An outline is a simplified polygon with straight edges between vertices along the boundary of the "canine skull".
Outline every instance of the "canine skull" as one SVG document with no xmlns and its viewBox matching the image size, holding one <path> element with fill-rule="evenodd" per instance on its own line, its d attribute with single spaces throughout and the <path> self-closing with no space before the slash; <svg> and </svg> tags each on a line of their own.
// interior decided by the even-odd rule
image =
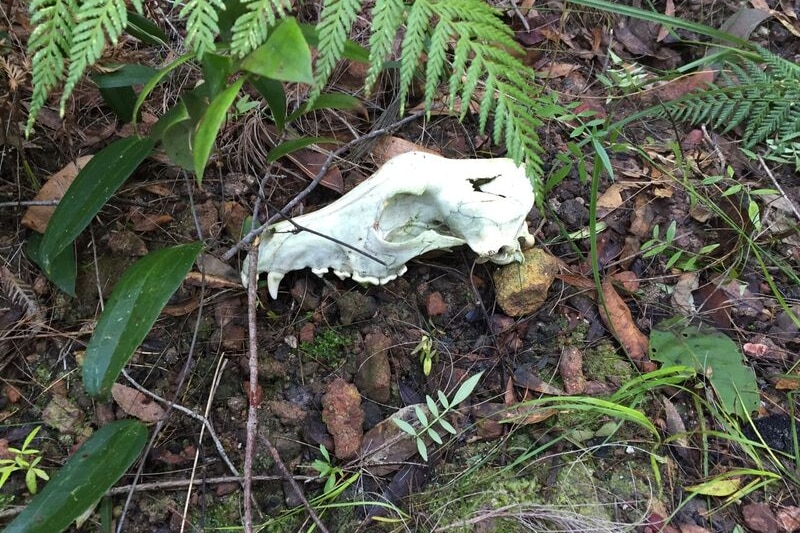
<svg viewBox="0 0 800 533">
<path fill-rule="evenodd" d="M 271 296 L 276 299 L 279 284 L 287 272 L 308 267 L 320 277 L 331 269 L 339 277 L 374 284 L 383 284 L 403 274 L 408 261 L 431 250 L 446 249 L 466 244 L 479 255 L 478 260 L 504 264 L 523 260 L 520 244 L 533 245 L 525 219 L 534 202 L 533 188 L 523 169 L 508 159 L 453 160 L 427 153 L 411 152 L 394 157 L 369 178 L 338 200 L 320 210 L 294 218 L 294 222 L 282 221 L 271 226 L 262 234 L 257 267 L 259 273 L 268 272 L 268 288 Z M 246 268 L 242 277 L 247 285 Z"/>
</svg>

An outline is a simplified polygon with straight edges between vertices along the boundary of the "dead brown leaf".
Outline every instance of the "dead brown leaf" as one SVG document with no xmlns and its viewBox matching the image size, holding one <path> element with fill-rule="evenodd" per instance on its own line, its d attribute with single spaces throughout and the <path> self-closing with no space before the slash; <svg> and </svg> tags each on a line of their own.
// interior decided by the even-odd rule
<svg viewBox="0 0 800 533">
<path fill-rule="evenodd" d="M 562 395 L 565 393 L 560 389 L 538 377 L 530 364 L 523 364 L 514 370 L 513 378 L 516 386 L 524 388 L 545 394 L 556 395 Z"/>
<path fill-rule="evenodd" d="M 662 25 L 659 30 L 658 34 L 656 38 L 656 42 L 662 42 L 669 34 L 670 29 Z M 664 14 L 668 16 L 675 16 L 675 6 L 673 0 L 667 0 Z"/>
<path fill-rule="evenodd" d="M 146 214 L 142 212 L 141 208 L 133 207 L 129 213 L 129 218 L 133 226 L 133 230 L 137 232 L 149 232 L 161 229 L 174 219 L 168 214 Z"/>
<path fill-rule="evenodd" d="M 782 530 L 788 533 L 792 533 L 800 531 L 800 507 L 794 506 L 790 506 L 778 510 L 776 514 L 777 520 Z"/>
<path fill-rule="evenodd" d="M 566 393 L 571 395 L 584 393 L 586 386 L 586 381 L 582 368 L 583 358 L 582 353 L 577 347 L 564 347 L 559 362 L 559 372 L 563 380 Z"/>
<path fill-rule="evenodd" d="M 441 155 L 441 153 L 423 146 L 401 138 L 392 136 L 386 136 L 379 139 L 375 144 L 372 150 L 372 157 L 377 165 L 382 165 L 394 157 L 412 151 L 419 151 L 436 155 Z"/>
<path fill-rule="evenodd" d="M 61 200 L 64 194 L 80 171 L 93 157 L 89 155 L 78 158 L 76 162 L 71 162 L 50 177 L 35 197 L 35 201 Z M 56 208 L 55 206 L 31 206 L 26 211 L 21 221 L 22 225 L 39 233 L 45 232 L 50 219 Z"/>
<path fill-rule="evenodd" d="M 290 160 L 308 177 L 313 179 L 321 169 L 327 159 L 327 154 L 312 148 L 303 148 L 285 156 Z M 344 192 L 344 183 L 340 169 L 335 165 L 330 165 L 319 184 L 340 194 Z"/>
<path fill-rule="evenodd" d="M 598 306 L 599 313 L 603 322 L 628 353 L 629 357 L 641 365 L 651 364 L 648 358 L 648 349 L 649 343 L 648 339 L 638 328 L 633 320 L 631 312 L 614 287 L 611 277 L 602 281 L 603 305 Z"/>
<path fill-rule="evenodd" d="M 131 387 L 117 383 L 112 386 L 111 392 L 112 396 L 121 409 L 127 414 L 147 423 L 154 423 L 165 417 L 165 410 L 151 398 L 147 396 L 143 393 Z"/>
</svg>

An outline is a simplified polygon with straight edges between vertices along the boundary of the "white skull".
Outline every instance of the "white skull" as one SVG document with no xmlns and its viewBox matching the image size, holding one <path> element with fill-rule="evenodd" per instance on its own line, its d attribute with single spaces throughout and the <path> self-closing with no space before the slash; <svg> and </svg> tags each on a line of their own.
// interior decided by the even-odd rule
<svg viewBox="0 0 800 533">
<path fill-rule="evenodd" d="M 408 261 L 431 250 L 446 249 L 466 244 L 479 255 L 478 260 L 504 264 L 522 260 L 521 240 L 528 246 L 534 244 L 525 219 L 534 202 L 533 188 L 523 169 L 508 159 L 453 160 L 424 152 L 411 152 L 394 157 L 369 178 L 338 200 L 320 210 L 294 218 L 298 225 L 318 233 L 300 230 L 287 220 L 268 227 L 262 234 L 257 268 L 259 273 L 268 272 L 268 288 L 271 296 L 276 299 L 279 284 L 287 272 L 308 267 L 320 277 L 331 269 L 338 277 L 374 284 L 383 284 L 403 274 Z M 246 268 L 242 275 L 245 285 L 248 279 Z M 331 239 L 350 245 L 344 246 Z"/>
</svg>

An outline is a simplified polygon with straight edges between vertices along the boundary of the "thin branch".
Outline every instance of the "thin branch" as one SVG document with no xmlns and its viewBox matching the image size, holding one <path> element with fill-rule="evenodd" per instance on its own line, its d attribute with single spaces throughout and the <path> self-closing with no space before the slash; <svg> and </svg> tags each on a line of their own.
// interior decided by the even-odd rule
<svg viewBox="0 0 800 533">
<path fill-rule="evenodd" d="M 136 389 L 155 400 L 192 418 L 202 423 L 207 430 L 213 442 L 218 453 L 229 470 L 235 476 L 240 476 L 240 474 L 226 453 L 223 446 L 210 421 L 202 415 L 182 405 L 170 401 L 150 391 L 137 382 L 123 369 L 122 374 L 132 385 Z"/>
<path fill-rule="evenodd" d="M 246 428 L 246 445 L 244 463 L 244 533 L 253 533 L 252 506 L 251 502 L 252 494 L 252 471 L 255 448 L 255 435 L 257 427 L 258 353 L 256 320 L 257 300 L 257 280 L 258 242 L 257 239 L 248 254 L 250 280 L 248 284 L 248 325 L 249 359 L 248 413 Z"/>
<path fill-rule="evenodd" d="M 280 456 L 280 454 L 266 434 L 261 436 L 263 442 L 266 446 L 276 465 L 280 471 L 284 479 L 289 482 L 292 488 L 311 518 L 319 529 L 321 533 L 330 533 L 309 503 L 295 479 L 291 474 Z"/>
</svg>

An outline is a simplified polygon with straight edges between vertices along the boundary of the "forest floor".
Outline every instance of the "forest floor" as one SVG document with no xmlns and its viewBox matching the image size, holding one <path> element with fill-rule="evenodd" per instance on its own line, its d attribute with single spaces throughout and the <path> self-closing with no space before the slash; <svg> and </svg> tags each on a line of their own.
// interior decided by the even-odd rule
<svg viewBox="0 0 800 533">
<path fill-rule="evenodd" d="M 257 401 L 259 451 L 253 468 L 257 521 L 267 531 L 311 531 L 312 522 L 267 449 L 269 439 L 330 531 L 493 531 L 800 532 L 797 408 L 800 288 L 785 271 L 799 271 L 800 174 L 794 165 L 750 158 L 741 151 L 736 131 L 721 136 L 710 128 L 652 119 L 627 124 L 609 155 L 614 180 L 604 173 L 592 206 L 593 151 L 574 152 L 573 132 L 564 124 L 548 124 L 541 132 L 546 173 L 539 198 L 526 220 L 539 248 L 558 260 L 557 272 L 539 309 L 511 317 L 496 303 L 496 264 L 480 263 L 467 247 L 414 259 L 403 276 L 380 287 L 299 271 L 285 276 L 276 300 L 260 287 L 257 313 L 260 391 L 248 398 L 247 295 L 239 276 L 246 253 L 225 264 L 218 259 L 237 242 L 257 196 L 266 151 L 276 137 L 257 109 L 244 109 L 225 129 L 202 186 L 163 158 L 152 158 L 127 182 L 77 242 L 78 274 L 75 299 L 66 296 L 47 281 L 25 251 L 32 232 L 22 223 L 25 207 L 12 204 L 33 199 L 43 181 L 74 162 L 127 133 L 89 82 L 79 86 L 62 122 L 54 108 L 45 108 L 32 138 L 21 137 L 29 80 L 15 86 L 7 68 L 1 91 L 5 94 L 0 183 L 0 460 L 40 425 L 34 443 L 45 471 L 53 473 L 94 429 L 117 418 L 161 419 L 147 454 L 121 479 L 108 501 L 112 515 L 133 532 L 204 531 L 240 530 L 243 502 L 241 484 L 248 403 Z M 537 7 L 526 16 L 514 9 L 506 14 L 546 90 L 614 121 L 693 88 L 682 79 L 655 90 L 647 83 L 703 56 L 704 48 L 674 41 L 655 24 L 592 12 Z M 204 259 L 176 293 L 121 377 L 120 397 L 102 404 L 85 394 L 79 375 L 83 351 L 108 295 L 125 269 L 151 250 L 201 239 Z M 314 211 L 360 183 L 393 154 L 427 149 L 452 159 L 502 157 L 505 150 L 479 131 L 474 120 L 442 113 L 408 123 L 359 153 L 346 154 L 292 214 Z M 428 460 L 420 458 L 416 444 L 391 421 L 403 407 L 455 394 L 460 385 L 481 372 L 479 384 L 448 418 L 456 432 L 440 446 L 427 438 Z M 388 81 L 383 92 L 357 110 L 312 113 L 299 125 L 304 134 L 349 139 L 399 119 Z M 327 155 L 326 146 L 304 149 L 283 160 L 264 190 L 269 209 L 284 205 L 306 186 Z M 792 62 L 800 58 L 800 25 L 788 2 L 767 2 L 772 9 L 748 38 Z M 671 382 L 651 370 L 671 366 L 658 356 L 679 347 L 674 363 L 693 366 L 682 354 L 705 343 L 728 354 Z M 668 8 L 677 16 L 718 27 L 735 12 L 731 2 L 691 2 Z M 0 489 L 0 524 L 16 514 L 30 497 L 23 476 L 16 473 Z M 754 375 L 759 408 L 737 417 L 720 398 Z M 19 6 L 0 22 L 9 44 L 4 65 L 22 54 L 24 12 Z M 335 89 L 355 94 L 363 84 L 364 71 L 357 63 L 347 63 L 336 78 Z M 678 315 L 694 325 L 673 338 L 662 323 Z M 333 468 L 333 491 L 310 465 Z M 134 45 L 123 42 L 114 52 L 136 58 Z M 218 441 L 201 432 L 200 416 L 208 419 Z M 346 414 L 343 427 L 331 428 L 331 412 Z M 592 254 L 590 219 L 597 218 L 597 243 Z M 367 439 L 382 450 L 379 460 L 361 444 Z M 99 509 L 84 527 L 97 530 L 102 520 Z M 138 484 L 128 505 L 125 498 L 134 480 Z"/>
</svg>

